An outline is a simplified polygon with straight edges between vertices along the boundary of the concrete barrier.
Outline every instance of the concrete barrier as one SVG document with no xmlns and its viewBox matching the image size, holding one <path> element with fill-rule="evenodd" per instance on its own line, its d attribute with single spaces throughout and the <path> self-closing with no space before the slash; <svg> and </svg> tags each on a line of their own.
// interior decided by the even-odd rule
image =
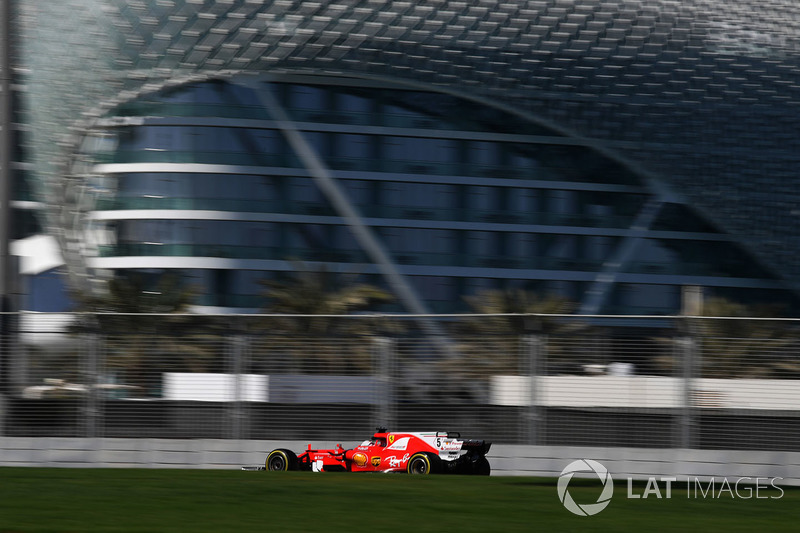
<svg viewBox="0 0 800 533">
<path fill-rule="evenodd" d="M 675 477 L 679 480 L 719 478 L 782 478 L 778 484 L 800 486 L 800 452 L 670 449 L 531 446 L 523 445 L 494 445 L 488 455 L 494 475 L 557 477 L 568 463 L 577 459 L 593 459 L 603 464 L 615 479 L 659 477 Z M 245 465 L 261 465 L 269 450 L 281 447 L 299 452 L 306 448 L 308 441 L 192 439 L 43 438 L 14 437 L 0 437 L 0 466 L 116 468 L 166 468 L 237 469 Z M 335 447 L 337 441 L 313 441 L 315 448 Z M 340 442 L 346 447 L 356 446 L 358 442 Z"/>
</svg>

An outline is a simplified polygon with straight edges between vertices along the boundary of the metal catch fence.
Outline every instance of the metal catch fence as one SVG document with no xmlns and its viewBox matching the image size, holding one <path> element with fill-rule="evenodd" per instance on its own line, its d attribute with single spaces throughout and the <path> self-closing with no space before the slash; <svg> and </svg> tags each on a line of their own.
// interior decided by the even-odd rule
<svg viewBox="0 0 800 533">
<path fill-rule="evenodd" d="M 500 443 L 519 444 L 800 451 L 800 324 L 790 320 L 633 317 L 536 316 L 533 327 L 520 327 L 519 317 L 504 315 L 425 317 L 438 322 L 437 336 L 415 326 L 415 317 L 333 317 L 153 315 L 7 315 L 3 347 L 0 433 L 7 436 L 56 436 L 255 439 L 361 439 L 378 426 L 407 430 L 451 430 Z"/>
</svg>

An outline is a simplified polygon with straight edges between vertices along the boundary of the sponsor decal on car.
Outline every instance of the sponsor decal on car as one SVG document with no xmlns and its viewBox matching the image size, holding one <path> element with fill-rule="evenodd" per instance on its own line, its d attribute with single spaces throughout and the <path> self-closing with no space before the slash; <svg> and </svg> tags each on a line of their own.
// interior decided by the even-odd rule
<svg viewBox="0 0 800 533">
<path fill-rule="evenodd" d="M 371 462 L 372 466 L 377 467 L 381 464 L 381 457 L 379 456 L 374 456 L 371 458 Z"/>
<path fill-rule="evenodd" d="M 409 437 L 405 437 L 395 441 L 392 445 L 388 447 L 388 449 L 397 450 L 403 451 L 407 449 L 409 441 Z"/>
<path fill-rule="evenodd" d="M 443 441 L 440 450 L 445 451 L 460 451 L 462 447 L 462 442 L 458 441 Z"/>
<path fill-rule="evenodd" d="M 355 465 L 359 467 L 365 467 L 368 461 L 368 456 L 364 453 L 359 452 L 353 455 L 353 461 Z"/>
<path fill-rule="evenodd" d="M 406 464 L 410 458 L 410 454 L 406 453 L 401 459 L 396 456 L 391 456 L 386 458 L 390 468 L 397 468 L 402 466 Z"/>
</svg>

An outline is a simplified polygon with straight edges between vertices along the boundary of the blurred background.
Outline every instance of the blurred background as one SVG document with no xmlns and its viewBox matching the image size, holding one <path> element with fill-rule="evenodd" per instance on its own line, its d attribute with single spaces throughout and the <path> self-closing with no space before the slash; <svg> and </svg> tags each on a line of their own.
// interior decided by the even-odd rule
<svg viewBox="0 0 800 533">
<path fill-rule="evenodd" d="M 507 444 L 794 450 L 797 446 L 798 317 L 800 288 L 798 156 L 800 107 L 800 9 L 793 2 L 713 1 L 459 1 L 327 0 L 317 1 L 67 0 L 51 3 L 3 0 L 0 226 L 3 436 L 295 439 L 334 434 L 358 439 L 375 426 L 452 426 Z"/>
</svg>

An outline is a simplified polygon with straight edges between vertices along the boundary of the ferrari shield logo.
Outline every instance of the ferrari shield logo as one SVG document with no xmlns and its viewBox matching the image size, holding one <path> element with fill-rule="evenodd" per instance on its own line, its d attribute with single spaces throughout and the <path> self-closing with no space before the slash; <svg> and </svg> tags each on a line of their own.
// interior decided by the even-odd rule
<svg viewBox="0 0 800 533">
<path fill-rule="evenodd" d="M 390 445 L 394 443 L 395 439 L 395 435 L 389 435 L 388 440 L 388 441 Z"/>
</svg>

